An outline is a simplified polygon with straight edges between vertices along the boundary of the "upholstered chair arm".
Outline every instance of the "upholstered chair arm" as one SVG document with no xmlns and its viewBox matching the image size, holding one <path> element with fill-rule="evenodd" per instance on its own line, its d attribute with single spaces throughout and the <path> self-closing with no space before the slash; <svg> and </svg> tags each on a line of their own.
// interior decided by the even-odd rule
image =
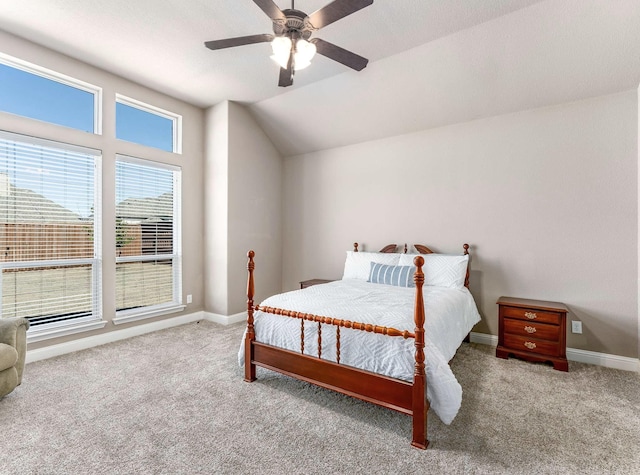
<svg viewBox="0 0 640 475">
<path fill-rule="evenodd" d="M 18 374 L 18 384 L 21 383 L 26 357 L 26 332 L 30 326 L 29 322 L 26 318 L 18 317 L 10 318 L 0 319 L 0 343 L 4 343 L 13 346 L 18 351 L 18 360 L 15 366 Z"/>
</svg>

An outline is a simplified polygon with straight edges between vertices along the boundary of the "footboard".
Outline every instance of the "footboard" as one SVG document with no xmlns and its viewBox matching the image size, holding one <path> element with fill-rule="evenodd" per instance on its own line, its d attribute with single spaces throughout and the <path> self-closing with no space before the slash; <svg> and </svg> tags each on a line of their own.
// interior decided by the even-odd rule
<svg viewBox="0 0 640 475">
<path fill-rule="evenodd" d="M 422 290 L 424 279 L 422 268 L 425 259 L 418 255 L 414 260 L 417 269 L 414 275 L 414 281 L 416 286 L 414 315 L 415 327 L 414 333 L 398 330 L 393 328 L 310 314 L 284 309 L 254 305 L 254 251 L 248 251 L 247 316 L 247 330 L 245 340 L 245 381 L 251 382 L 256 379 L 256 365 L 264 367 L 298 379 L 410 415 L 413 419 L 413 430 L 412 445 L 423 449 L 427 448 L 427 413 L 429 405 L 426 399 L 426 384 L 424 346 L 424 324 L 425 320 Z M 340 364 L 340 332 L 341 328 L 415 340 L 415 355 L 414 378 L 412 383 Z M 255 341 L 254 313 L 257 310 L 300 320 L 300 353 Z M 336 328 L 336 362 L 322 359 L 322 324 Z M 305 321 L 318 323 L 318 356 L 304 355 L 304 337 Z"/>
</svg>

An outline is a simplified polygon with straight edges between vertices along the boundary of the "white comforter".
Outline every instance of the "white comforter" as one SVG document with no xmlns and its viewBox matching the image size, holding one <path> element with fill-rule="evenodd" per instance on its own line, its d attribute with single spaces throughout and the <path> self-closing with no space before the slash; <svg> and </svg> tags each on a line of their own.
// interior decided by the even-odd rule
<svg viewBox="0 0 640 475">
<path fill-rule="evenodd" d="M 462 390 L 448 364 L 464 338 L 480 319 L 473 297 L 466 288 L 459 289 L 425 286 L 423 290 L 425 306 L 427 396 L 434 411 L 445 424 L 450 424 L 461 407 Z M 380 325 L 413 332 L 415 328 L 413 317 L 415 289 L 370 283 L 352 278 L 268 297 L 261 305 Z M 414 340 L 368 333 L 342 328 L 340 363 L 407 381 L 413 381 L 415 354 Z M 255 322 L 256 341 L 300 352 L 300 320 L 256 311 Z M 336 361 L 335 326 L 322 325 L 322 359 Z M 317 355 L 317 323 L 305 322 L 305 354 Z M 244 365 L 244 337 L 238 356 L 240 365 Z"/>
</svg>

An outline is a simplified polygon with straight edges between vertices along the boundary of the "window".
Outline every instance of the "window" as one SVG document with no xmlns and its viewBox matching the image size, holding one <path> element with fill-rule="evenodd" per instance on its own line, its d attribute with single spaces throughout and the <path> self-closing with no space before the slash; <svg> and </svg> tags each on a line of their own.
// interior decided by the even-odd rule
<svg viewBox="0 0 640 475">
<path fill-rule="evenodd" d="M 100 151 L 3 132 L 0 132 L 0 287 L 2 298 L 0 318 L 19 316 L 29 318 L 34 333 L 101 319 L 101 302 L 100 217 Z"/>
<path fill-rule="evenodd" d="M 116 316 L 114 323 L 122 323 L 177 310 L 182 304 L 181 293 L 180 197 L 181 173 L 178 167 L 118 155 L 116 162 L 116 218 L 115 222 L 116 238 Z"/>
<path fill-rule="evenodd" d="M 0 110 L 6 112 L 27 117 L 92 133 L 101 133 L 100 124 L 101 89 L 95 86 L 80 81 L 5 55 L 0 54 Z"/>
<path fill-rule="evenodd" d="M 172 113 L 150 105 L 116 94 L 116 138 L 156 148 L 170 152 L 181 153 L 181 116 Z"/>
</svg>

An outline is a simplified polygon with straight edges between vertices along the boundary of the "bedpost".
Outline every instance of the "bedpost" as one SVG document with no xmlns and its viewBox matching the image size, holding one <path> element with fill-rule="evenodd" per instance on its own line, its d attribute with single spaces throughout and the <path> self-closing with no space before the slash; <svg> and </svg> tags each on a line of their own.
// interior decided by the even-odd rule
<svg viewBox="0 0 640 475">
<path fill-rule="evenodd" d="M 358 252 L 358 243 L 356 242 L 352 245 L 354 246 L 354 251 L 352 252 Z"/>
<path fill-rule="evenodd" d="M 469 286 L 469 275 L 470 263 L 471 257 L 469 253 L 469 246 L 466 242 L 463 246 L 464 251 L 464 255 L 469 255 L 469 258 L 465 277 L 464 286 L 468 288 Z"/>
<path fill-rule="evenodd" d="M 254 284 L 253 273 L 255 266 L 254 260 L 255 252 L 251 249 L 247 255 L 248 259 L 247 270 L 248 270 L 247 293 L 247 329 L 245 339 L 245 381 L 250 382 L 255 381 L 256 377 L 256 368 L 253 362 L 253 347 L 252 343 L 255 339 L 254 322 L 253 316 L 254 308 L 254 303 L 253 299 L 254 295 Z"/>
<path fill-rule="evenodd" d="M 471 257 L 469 253 L 469 246 L 466 242 L 463 246 L 464 251 L 464 255 L 469 255 L 469 258 L 467 266 L 465 278 L 464 285 L 467 289 L 469 287 L 469 283 L 470 263 Z M 463 340 L 464 342 L 469 343 L 471 342 L 470 332 Z"/>
<path fill-rule="evenodd" d="M 429 443 L 427 439 L 427 418 L 428 404 L 426 400 L 426 390 L 425 357 L 424 351 L 425 341 L 424 331 L 425 315 L 423 293 L 424 274 L 422 270 L 424 263 L 424 257 L 418 256 L 413 259 L 416 269 L 414 276 L 414 280 L 416 288 L 414 313 L 415 327 L 415 345 L 416 349 L 415 358 L 415 365 L 412 400 L 413 431 L 412 442 L 412 446 L 422 449 L 426 449 Z"/>
</svg>

